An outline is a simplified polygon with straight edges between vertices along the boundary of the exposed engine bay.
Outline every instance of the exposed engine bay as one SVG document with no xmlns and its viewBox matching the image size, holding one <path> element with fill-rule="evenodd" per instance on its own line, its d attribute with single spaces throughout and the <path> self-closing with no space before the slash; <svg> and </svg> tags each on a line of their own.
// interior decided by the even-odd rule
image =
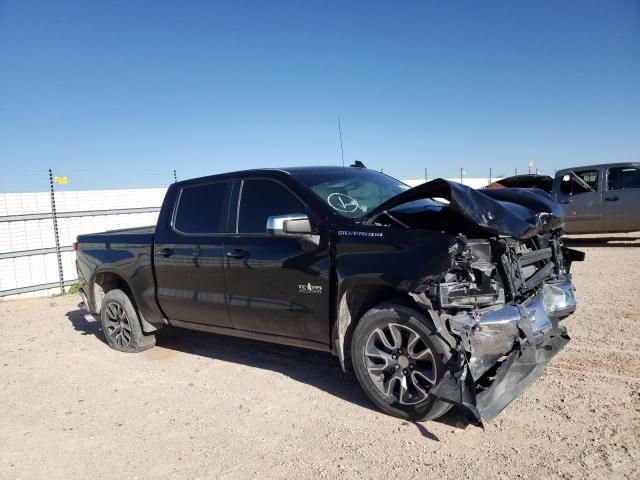
<svg viewBox="0 0 640 480">
<path fill-rule="evenodd" d="M 562 246 L 561 231 L 556 231 L 534 237 L 526 241 L 522 241 L 506 238 L 474 239 L 469 240 L 462 236 L 458 238 L 451 252 L 452 265 L 450 270 L 442 274 L 441 278 L 431 284 L 429 295 L 440 309 L 477 309 L 505 303 L 521 301 L 534 292 L 544 283 L 558 281 L 566 277 L 569 273 L 570 264 L 580 253 Z"/>
</svg>

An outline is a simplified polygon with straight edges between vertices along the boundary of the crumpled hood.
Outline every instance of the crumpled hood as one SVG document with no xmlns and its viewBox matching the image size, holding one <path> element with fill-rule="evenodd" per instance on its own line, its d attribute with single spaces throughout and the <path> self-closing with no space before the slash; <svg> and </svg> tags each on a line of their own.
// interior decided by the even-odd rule
<svg viewBox="0 0 640 480">
<path fill-rule="evenodd" d="M 449 201 L 449 205 L 444 207 L 463 219 L 491 234 L 508 236 L 520 239 L 528 239 L 542 232 L 561 227 L 564 221 L 564 213 L 560 205 L 545 192 L 539 189 L 512 188 L 476 190 L 462 184 L 441 179 L 437 179 L 405 191 L 389 199 L 367 214 L 365 223 L 371 223 L 383 212 L 413 201 L 431 198 L 441 198 Z"/>
</svg>

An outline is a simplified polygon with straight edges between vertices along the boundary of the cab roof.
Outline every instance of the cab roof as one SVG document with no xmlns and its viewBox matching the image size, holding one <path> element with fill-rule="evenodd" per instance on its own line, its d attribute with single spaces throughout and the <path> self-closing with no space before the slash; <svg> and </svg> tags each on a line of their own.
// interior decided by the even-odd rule
<svg viewBox="0 0 640 480">
<path fill-rule="evenodd" d="M 301 174 L 338 172 L 345 169 L 350 170 L 367 170 L 366 168 L 356 167 L 328 166 L 302 166 L 282 168 L 265 168 L 241 170 L 206 176 L 189 179 L 176 182 L 177 185 L 204 183 L 212 180 L 223 179 L 232 177 L 258 174 L 268 176 L 272 175 L 276 176 L 284 174 L 294 175 Z"/>
</svg>

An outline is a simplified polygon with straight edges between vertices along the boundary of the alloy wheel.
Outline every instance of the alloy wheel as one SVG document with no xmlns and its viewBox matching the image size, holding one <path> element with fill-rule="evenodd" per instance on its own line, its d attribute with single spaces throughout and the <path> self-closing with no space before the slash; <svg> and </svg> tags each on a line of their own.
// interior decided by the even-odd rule
<svg viewBox="0 0 640 480">
<path fill-rule="evenodd" d="M 418 332 L 406 326 L 394 323 L 389 323 L 383 327 L 375 329 L 367 340 L 364 353 L 367 370 L 371 379 L 381 393 L 404 405 L 415 405 L 428 399 L 428 389 L 437 382 L 436 362 L 431 349 Z"/>
<path fill-rule="evenodd" d="M 126 347 L 130 345 L 132 336 L 130 323 L 126 313 L 122 306 L 115 302 L 107 304 L 106 312 L 107 316 L 106 327 L 106 333 L 119 347 Z"/>
</svg>

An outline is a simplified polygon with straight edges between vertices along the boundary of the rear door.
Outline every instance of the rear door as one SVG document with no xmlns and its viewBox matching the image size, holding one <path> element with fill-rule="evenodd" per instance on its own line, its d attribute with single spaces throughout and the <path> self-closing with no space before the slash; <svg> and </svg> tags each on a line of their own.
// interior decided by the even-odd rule
<svg viewBox="0 0 640 480">
<path fill-rule="evenodd" d="M 191 185 L 187 184 L 177 192 L 173 213 L 165 225 L 157 229 L 155 249 L 155 262 L 158 303 L 169 320 L 228 327 L 231 325 L 225 301 L 225 283 L 222 259 L 224 235 L 226 231 L 232 180 Z"/>
<path fill-rule="evenodd" d="M 565 212 L 567 233 L 592 233 L 601 232 L 603 228 L 602 205 L 602 170 L 597 168 L 577 170 L 569 170 L 558 172 L 554 186 L 554 192 L 558 201 Z"/>
<path fill-rule="evenodd" d="M 603 205 L 605 230 L 609 232 L 624 231 L 631 231 L 640 230 L 640 167 L 633 165 L 621 166 L 611 167 L 607 169 L 607 175 L 606 188 Z"/>
<path fill-rule="evenodd" d="M 302 200 L 282 183 L 271 179 L 250 177 L 238 180 L 238 201 L 235 225 L 236 233 L 225 240 L 224 256 L 230 317 L 235 328 L 245 330 L 329 343 L 329 310 L 330 300 L 328 232 L 318 232 L 314 241 L 304 238 L 287 238 L 267 236 L 266 225 L 268 216 L 294 214 L 312 214 Z"/>
</svg>

